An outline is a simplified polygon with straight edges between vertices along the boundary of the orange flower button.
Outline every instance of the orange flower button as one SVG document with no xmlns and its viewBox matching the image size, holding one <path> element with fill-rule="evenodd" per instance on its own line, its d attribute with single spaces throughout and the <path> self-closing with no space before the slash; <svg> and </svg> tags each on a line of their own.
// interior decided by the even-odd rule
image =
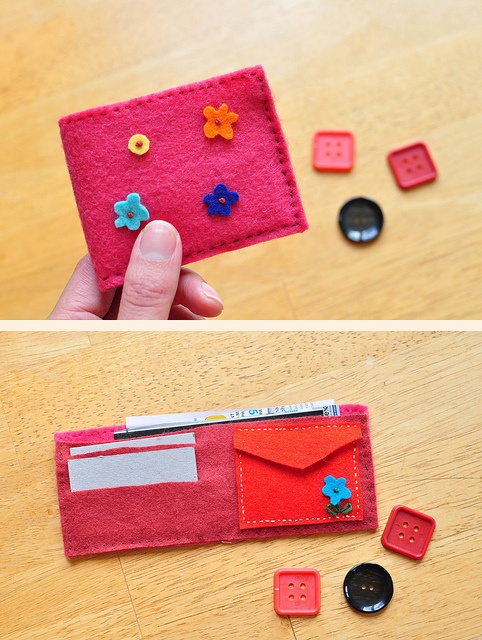
<svg viewBox="0 0 482 640">
<path fill-rule="evenodd" d="M 232 139 L 234 135 L 232 124 L 237 121 L 238 117 L 237 113 L 229 112 L 228 105 L 224 104 L 217 110 L 210 106 L 206 106 L 203 113 L 207 120 L 204 126 L 204 134 L 209 138 L 213 138 L 219 135 L 228 140 Z"/>
<path fill-rule="evenodd" d="M 142 155 L 146 153 L 149 149 L 150 145 L 150 141 L 145 135 L 141 134 L 135 134 L 129 139 L 128 146 L 129 150 L 133 153 L 137 155 Z"/>
</svg>

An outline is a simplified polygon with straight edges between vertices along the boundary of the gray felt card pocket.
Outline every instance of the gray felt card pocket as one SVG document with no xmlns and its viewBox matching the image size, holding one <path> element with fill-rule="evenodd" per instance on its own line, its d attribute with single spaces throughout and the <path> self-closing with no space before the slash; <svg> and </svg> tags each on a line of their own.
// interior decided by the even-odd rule
<svg viewBox="0 0 482 640">
<path fill-rule="evenodd" d="M 141 438 L 124 442 L 113 442 L 74 447 L 69 450 L 71 458 L 67 461 L 71 492 L 134 486 L 139 486 L 172 482 L 196 482 L 198 478 L 195 449 L 195 433 L 186 433 L 150 438 Z"/>
</svg>

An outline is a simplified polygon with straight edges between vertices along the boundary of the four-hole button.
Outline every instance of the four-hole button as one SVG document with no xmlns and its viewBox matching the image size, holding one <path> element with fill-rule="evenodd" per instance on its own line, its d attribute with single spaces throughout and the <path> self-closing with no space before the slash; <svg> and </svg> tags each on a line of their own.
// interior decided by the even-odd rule
<svg viewBox="0 0 482 640">
<path fill-rule="evenodd" d="M 381 539 L 383 546 L 388 549 L 399 553 L 414 559 L 420 559 L 424 556 L 436 525 L 435 520 L 430 516 L 401 505 L 398 505 L 393 508 L 386 525 Z"/>
<path fill-rule="evenodd" d="M 286 616 L 290 615 L 299 616 L 314 616 L 319 612 L 321 599 L 321 584 L 319 572 L 315 569 L 292 569 L 284 568 L 276 571 L 274 575 L 274 609 L 279 615 Z"/>
<path fill-rule="evenodd" d="M 352 169 L 354 162 L 354 136 L 349 132 L 339 131 L 317 131 L 314 136 L 313 159 L 313 164 L 316 169 L 320 171 L 335 171 L 346 172 Z"/>
<path fill-rule="evenodd" d="M 435 180 L 437 173 L 435 166 L 427 148 L 423 142 L 419 142 L 414 144 L 395 150 L 388 154 L 388 161 L 397 182 L 400 187 L 404 189 L 408 189 Z"/>
</svg>

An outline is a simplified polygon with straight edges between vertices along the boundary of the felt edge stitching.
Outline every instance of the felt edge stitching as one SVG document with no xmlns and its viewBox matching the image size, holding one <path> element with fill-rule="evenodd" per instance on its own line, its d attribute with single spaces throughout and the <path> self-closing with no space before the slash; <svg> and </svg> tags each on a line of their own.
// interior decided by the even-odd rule
<svg viewBox="0 0 482 640">
<path fill-rule="evenodd" d="M 360 489 L 358 479 L 357 455 L 357 441 L 354 445 L 353 456 L 353 467 L 355 482 L 355 491 L 357 504 L 356 509 L 357 517 L 360 513 Z M 363 511 L 361 515 L 363 519 Z"/>
<path fill-rule="evenodd" d="M 62 117 L 59 121 L 59 127 L 67 126 L 73 123 L 80 122 L 85 120 L 108 115 L 127 109 L 142 107 L 147 104 L 163 100 L 178 95 L 184 95 L 213 88 L 216 84 L 221 85 L 234 80 L 255 76 L 259 74 L 259 66 L 257 70 L 247 73 L 245 69 L 237 73 L 228 74 L 207 80 L 191 83 L 187 86 L 191 88 L 180 87 L 175 89 L 170 89 L 139 98 L 135 98 L 123 102 L 102 107 L 96 107 L 68 116 Z"/>
<path fill-rule="evenodd" d="M 68 558 L 69 554 L 68 551 L 79 551 L 73 545 L 71 530 L 69 525 L 68 510 L 65 504 L 67 486 L 66 479 L 66 472 L 67 466 L 64 451 L 68 446 L 68 444 L 63 442 L 58 442 L 59 461 L 61 465 L 57 476 L 59 484 L 59 494 L 62 498 L 62 501 L 59 501 L 59 507 L 61 514 L 62 531 L 65 553 Z"/>
<path fill-rule="evenodd" d="M 376 497 L 376 482 L 375 473 L 373 467 L 373 452 L 370 439 L 370 421 L 368 415 L 361 415 L 361 422 L 366 428 L 368 437 L 367 441 L 360 440 L 360 454 L 362 458 L 367 480 L 371 477 L 371 483 L 367 486 L 364 487 L 364 500 L 368 499 L 371 509 L 371 516 L 366 520 L 375 528 L 377 528 L 379 524 L 378 507 Z M 369 465 L 371 460 L 372 468 Z M 367 497 L 366 493 L 370 494 Z"/>
<path fill-rule="evenodd" d="M 241 494 L 240 498 L 242 517 L 243 523 L 248 524 L 278 523 L 317 522 L 329 520 L 333 522 L 350 519 L 355 520 L 360 514 L 360 489 L 358 481 L 357 464 L 357 443 L 355 441 L 353 451 L 353 459 L 355 482 L 355 490 L 357 505 L 355 514 L 341 518 L 337 515 L 335 519 L 326 517 L 290 519 L 276 519 L 250 520 L 246 519 L 244 503 L 244 488 L 242 479 L 243 475 L 242 456 L 241 450 L 236 452 L 239 463 L 239 474 Z M 353 424 L 351 425 L 327 425 L 303 427 L 297 427 L 261 428 L 241 428 L 242 431 L 291 431 L 328 428 L 335 427 L 357 427 L 358 425 Z"/>
<path fill-rule="evenodd" d="M 68 443 L 85 440 L 84 439 L 98 436 L 102 437 L 105 435 L 112 435 L 116 429 L 126 428 L 124 424 L 111 427 L 104 427 L 91 429 L 66 432 L 58 432 L 54 434 L 54 441 L 57 443 Z M 100 444 L 104 441 L 93 443 L 94 444 Z"/>
<path fill-rule="evenodd" d="M 198 256 L 200 259 L 205 254 L 213 250 L 218 249 L 224 246 L 232 246 L 236 244 L 256 237 L 260 238 L 263 236 L 268 235 L 274 232 L 286 229 L 297 228 L 301 226 L 299 222 L 292 224 L 284 224 L 274 228 L 253 234 L 247 235 L 233 240 L 227 241 L 211 247 L 187 254 L 183 255 L 184 260 L 192 258 L 194 256 Z M 107 282 L 112 279 L 119 278 L 124 278 L 123 274 L 115 274 L 100 278 L 102 281 Z"/>
<path fill-rule="evenodd" d="M 287 165 L 290 171 L 292 180 L 295 181 L 294 173 L 292 169 L 287 148 L 284 139 L 284 135 L 279 135 L 279 131 L 277 131 L 277 127 L 282 131 L 280 123 L 275 110 L 273 110 L 273 98 L 266 80 L 266 76 L 263 77 L 258 74 L 258 79 L 261 84 L 261 92 L 265 95 L 264 103 L 268 121 L 272 127 L 272 131 L 278 154 L 280 155 L 279 162 L 281 168 L 281 172 L 285 179 L 286 185 L 289 191 L 289 195 L 291 199 L 291 209 L 295 208 L 294 195 L 292 187 L 290 183 L 290 179 L 287 174 L 287 170 L 283 168 L 283 164 Z M 299 226 L 299 212 L 292 212 L 297 221 Z"/>
</svg>

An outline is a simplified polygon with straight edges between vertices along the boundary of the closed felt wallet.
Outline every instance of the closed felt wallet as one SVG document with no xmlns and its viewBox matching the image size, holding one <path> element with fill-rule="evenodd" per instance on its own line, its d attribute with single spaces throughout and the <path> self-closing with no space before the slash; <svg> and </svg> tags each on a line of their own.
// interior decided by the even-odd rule
<svg viewBox="0 0 482 640">
<path fill-rule="evenodd" d="M 61 118 L 59 124 L 63 148 L 84 233 L 100 289 L 105 290 L 122 285 L 132 248 L 137 236 L 150 220 L 162 219 L 174 225 L 181 235 L 184 264 L 260 242 L 304 231 L 307 225 L 285 139 L 264 70 L 260 65 L 206 80 L 115 104 L 90 109 Z"/>
<path fill-rule="evenodd" d="M 277 537 L 376 529 L 378 525 L 374 475 L 367 408 L 361 405 L 341 405 L 339 417 L 289 417 L 228 423 L 208 424 L 159 435 L 118 440 L 113 437 L 119 426 L 55 434 L 57 479 L 61 522 L 65 553 L 69 557 L 139 548 L 193 545 Z"/>
</svg>

